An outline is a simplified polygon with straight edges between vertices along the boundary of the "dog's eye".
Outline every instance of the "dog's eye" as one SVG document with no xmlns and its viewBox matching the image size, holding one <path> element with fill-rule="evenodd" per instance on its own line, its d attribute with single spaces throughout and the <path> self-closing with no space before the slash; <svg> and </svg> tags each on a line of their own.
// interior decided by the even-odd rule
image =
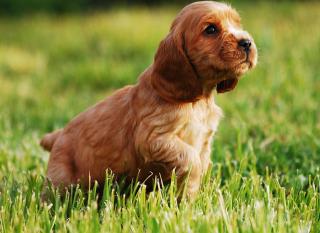
<svg viewBox="0 0 320 233">
<path fill-rule="evenodd" d="M 205 30 L 205 33 L 209 35 L 214 34 L 218 32 L 217 27 L 213 24 L 211 24 L 207 26 Z"/>
</svg>

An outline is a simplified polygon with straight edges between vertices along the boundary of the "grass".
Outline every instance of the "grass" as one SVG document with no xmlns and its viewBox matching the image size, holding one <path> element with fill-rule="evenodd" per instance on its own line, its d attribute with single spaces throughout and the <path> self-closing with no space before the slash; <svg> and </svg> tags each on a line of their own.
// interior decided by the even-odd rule
<svg viewBox="0 0 320 233">
<path fill-rule="evenodd" d="M 129 197 L 119 196 L 119 187 L 111 183 L 112 177 L 108 175 L 103 198 L 97 203 L 94 189 L 87 197 L 77 188 L 63 200 L 56 193 L 51 204 L 44 204 L 39 201 L 48 155 L 37 146 L 41 135 L 56 128 L 61 127 L 75 115 L 121 86 L 135 82 L 138 75 L 151 63 L 160 39 L 164 37 L 177 10 L 173 8 L 149 9 L 119 9 L 82 15 L 75 14 L 62 16 L 46 15 L 33 15 L 20 18 L 0 18 L 0 228 L 0 232 L 308 232 L 320 232 L 320 76 L 319 62 L 320 56 L 320 3 L 296 3 L 278 3 L 274 5 L 265 3 L 236 5 L 242 15 L 245 28 L 252 33 L 259 49 L 260 59 L 258 66 L 242 80 L 234 92 L 217 96 L 217 103 L 224 109 L 225 115 L 215 139 L 212 156 L 213 168 L 204 180 L 198 197 L 192 202 L 184 200 L 178 205 L 174 198 L 175 188 L 174 182 L 167 189 L 146 194 L 145 187 L 132 186 Z"/>
</svg>

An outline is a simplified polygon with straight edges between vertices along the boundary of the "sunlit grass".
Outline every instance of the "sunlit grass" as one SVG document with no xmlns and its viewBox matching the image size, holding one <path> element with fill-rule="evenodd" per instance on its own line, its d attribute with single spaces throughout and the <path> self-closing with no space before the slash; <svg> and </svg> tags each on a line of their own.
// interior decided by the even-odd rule
<svg viewBox="0 0 320 233">
<path fill-rule="evenodd" d="M 98 203 L 93 191 L 88 197 L 80 190 L 61 201 L 57 194 L 51 204 L 45 205 L 40 202 L 40 194 L 45 173 L 48 154 L 40 149 L 38 142 L 43 133 L 62 126 L 77 114 L 123 85 L 134 83 L 141 72 L 151 63 L 158 44 L 168 31 L 170 23 L 178 9 L 173 8 L 117 10 L 80 15 L 75 14 L 62 16 L 34 15 L 21 18 L 0 18 L 0 232 L 163 232 L 318 232 L 320 228 L 320 109 L 320 68 L 320 3 L 245 4 L 236 6 L 243 18 L 243 24 L 254 37 L 259 50 L 259 63 L 256 69 L 242 79 L 234 92 L 217 96 L 217 103 L 224 109 L 225 115 L 215 139 L 212 156 L 213 164 L 212 170 L 204 180 L 199 194 L 194 201 L 183 200 L 179 205 L 174 198 L 175 184 L 147 195 L 143 186 L 124 198 L 111 181 L 106 185 L 104 197 Z"/>
</svg>

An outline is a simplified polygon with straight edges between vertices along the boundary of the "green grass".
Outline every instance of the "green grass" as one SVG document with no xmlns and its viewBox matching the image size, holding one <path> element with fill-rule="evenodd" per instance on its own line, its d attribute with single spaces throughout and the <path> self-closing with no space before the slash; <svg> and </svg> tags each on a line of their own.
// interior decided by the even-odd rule
<svg viewBox="0 0 320 233">
<path fill-rule="evenodd" d="M 256 69 L 247 75 L 233 92 L 217 96 L 217 102 L 224 110 L 225 114 L 214 141 L 212 159 L 214 164 L 212 170 L 204 180 L 198 197 L 192 202 L 184 200 L 178 205 L 174 199 L 175 185 L 147 195 L 143 186 L 126 198 L 118 194 L 118 187 L 112 184 L 109 177 L 102 200 L 98 204 L 93 190 L 87 198 L 79 189 L 62 201 L 57 194 L 51 204 L 45 205 L 40 202 L 40 194 L 48 156 L 37 144 L 44 133 L 63 126 L 75 115 L 125 84 L 134 83 L 138 75 L 151 63 L 160 39 L 164 37 L 177 10 L 172 8 L 116 10 L 84 15 L 68 15 L 62 16 L 34 15 L 21 18 L 0 18 L 0 232 L 227 232 L 320 232 L 320 46 L 320 3 L 313 3 L 249 4 L 236 6 L 243 18 L 243 24 L 254 37 L 259 50 L 259 63 Z"/>
</svg>

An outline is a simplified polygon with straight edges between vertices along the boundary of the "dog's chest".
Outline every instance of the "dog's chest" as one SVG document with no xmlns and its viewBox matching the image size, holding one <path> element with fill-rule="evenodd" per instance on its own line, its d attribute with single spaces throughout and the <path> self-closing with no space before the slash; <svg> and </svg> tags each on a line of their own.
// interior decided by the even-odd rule
<svg viewBox="0 0 320 233">
<path fill-rule="evenodd" d="M 213 99 L 208 99 L 210 100 L 206 100 L 192 104 L 187 110 L 185 121 L 178 133 L 178 136 L 185 142 L 190 145 L 199 152 L 201 152 L 204 146 L 211 142 L 211 139 L 214 133 L 217 129 L 220 119 L 222 115 L 222 110 L 214 103 Z"/>
</svg>

